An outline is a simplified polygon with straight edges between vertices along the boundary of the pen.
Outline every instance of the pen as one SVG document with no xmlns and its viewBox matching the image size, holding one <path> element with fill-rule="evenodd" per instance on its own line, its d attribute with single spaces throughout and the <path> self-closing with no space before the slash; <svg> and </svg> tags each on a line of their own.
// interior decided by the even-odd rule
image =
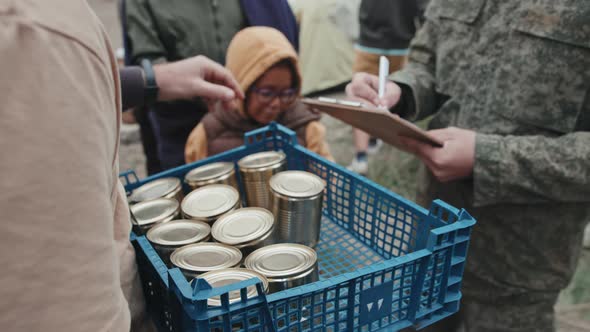
<svg viewBox="0 0 590 332">
<path fill-rule="evenodd" d="M 380 56 L 379 65 L 379 83 L 378 94 L 379 98 L 383 98 L 385 93 L 385 89 L 388 73 L 389 75 L 389 63 L 388 59 L 384 56 Z M 379 107 L 384 107 L 381 105 L 379 105 Z"/>
</svg>

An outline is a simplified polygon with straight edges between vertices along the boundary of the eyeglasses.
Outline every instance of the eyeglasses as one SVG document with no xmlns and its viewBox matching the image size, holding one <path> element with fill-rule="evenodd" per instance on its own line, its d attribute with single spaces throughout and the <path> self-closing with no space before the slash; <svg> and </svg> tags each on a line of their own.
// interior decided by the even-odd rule
<svg viewBox="0 0 590 332">
<path fill-rule="evenodd" d="M 272 89 L 266 88 L 258 88 L 254 87 L 250 90 L 255 93 L 258 97 L 259 102 L 264 103 L 271 103 L 275 97 L 279 97 L 280 102 L 283 104 L 290 104 L 296 100 L 297 96 L 297 90 L 293 88 L 287 89 L 280 91 L 276 91 Z"/>
</svg>

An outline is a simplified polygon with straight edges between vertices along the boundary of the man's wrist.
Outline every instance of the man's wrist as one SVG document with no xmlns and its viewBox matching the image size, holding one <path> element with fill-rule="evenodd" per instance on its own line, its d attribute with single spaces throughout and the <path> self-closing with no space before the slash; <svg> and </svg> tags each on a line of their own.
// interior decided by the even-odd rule
<svg viewBox="0 0 590 332">
<path fill-rule="evenodd" d="M 161 63 L 159 64 L 154 64 L 153 68 L 159 89 L 158 100 L 161 101 L 169 101 L 178 99 L 182 99 L 178 96 L 178 92 L 176 90 L 178 82 L 173 80 L 178 80 L 178 77 L 175 78 L 174 75 L 171 75 L 169 68 L 170 63 Z"/>
<path fill-rule="evenodd" d="M 159 88 L 154 70 L 151 61 L 147 59 L 143 59 L 141 62 L 141 66 L 143 69 L 144 84 L 145 98 L 145 104 L 148 105 L 155 103 L 158 100 Z"/>
<path fill-rule="evenodd" d="M 407 118 L 410 115 L 414 113 L 414 100 L 413 93 L 410 87 L 402 83 L 394 82 L 401 88 L 401 93 L 399 101 L 394 106 L 390 108 L 390 112 L 398 115 L 403 118 Z"/>
</svg>

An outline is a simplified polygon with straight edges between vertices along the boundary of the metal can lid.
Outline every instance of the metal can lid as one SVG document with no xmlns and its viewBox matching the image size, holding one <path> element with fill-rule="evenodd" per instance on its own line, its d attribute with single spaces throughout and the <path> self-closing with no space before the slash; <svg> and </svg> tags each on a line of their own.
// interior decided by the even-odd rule
<svg viewBox="0 0 590 332">
<path fill-rule="evenodd" d="M 155 226 L 148 231 L 146 236 L 149 241 L 156 244 L 164 246 L 181 246 L 202 241 L 210 235 L 210 226 L 206 223 L 200 221 L 188 220 L 175 220 Z"/>
<path fill-rule="evenodd" d="M 317 255 L 314 249 L 303 245 L 287 243 L 288 244 L 276 244 L 267 246 L 259 249 L 250 254 L 246 259 L 244 265 L 248 268 L 260 273 L 265 276 L 270 278 L 275 277 L 287 277 L 297 275 L 315 268 L 317 260 Z"/>
<path fill-rule="evenodd" d="M 224 215 L 216 221 L 212 228 L 211 233 L 214 239 L 222 243 L 233 245 L 238 245 L 248 243 L 256 240 L 262 237 L 272 231 L 274 224 L 274 217 L 272 213 L 264 208 L 251 207 L 236 210 Z"/>
<path fill-rule="evenodd" d="M 238 161 L 238 166 L 242 169 L 256 169 L 263 168 L 275 165 L 280 163 L 285 160 L 286 156 L 283 152 L 279 151 L 266 151 L 249 155 L 243 158 Z"/>
<path fill-rule="evenodd" d="M 174 177 L 167 177 L 165 178 L 161 178 L 147 183 L 134 190 L 129 199 L 132 202 L 141 202 L 155 199 L 165 197 L 170 194 L 177 190 L 181 187 L 181 183 L 179 179 Z"/>
<path fill-rule="evenodd" d="M 234 208 L 239 201 L 239 194 L 236 189 L 228 185 L 218 184 L 208 185 L 197 189 L 188 194 L 182 201 L 181 208 L 184 213 L 192 218 L 201 218 L 205 219 L 218 216 L 227 212 Z"/>
<path fill-rule="evenodd" d="M 141 202 L 130 207 L 138 226 L 145 226 L 160 222 L 176 214 L 179 210 L 179 204 L 177 200 L 170 198 L 160 198 Z"/>
<path fill-rule="evenodd" d="M 285 196 L 297 198 L 303 198 L 315 196 L 321 193 L 325 187 L 324 181 L 316 175 L 305 171 L 286 171 L 275 174 L 271 178 L 269 183 L 272 190 L 277 193 Z"/>
<path fill-rule="evenodd" d="M 214 288 L 220 287 L 239 282 L 248 280 L 256 277 L 262 281 L 264 292 L 268 292 L 268 280 L 262 275 L 252 270 L 240 268 L 234 268 L 230 269 L 225 269 L 208 272 L 201 275 L 198 277 L 206 280 Z M 240 300 L 240 290 L 229 291 L 229 303 L 231 304 Z M 215 306 L 221 306 L 221 300 L 219 295 L 208 299 L 207 301 L 208 305 Z M 247 289 L 247 297 L 249 298 L 257 296 L 257 291 L 255 286 L 249 286 Z"/>
<path fill-rule="evenodd" d="M 192 183 L 211 180 L 216 178 L 221 177 L 230 173 L 234 170 L 234 164 L 230 162 L 216 162 L 214 163 L 208 164 L 194 169 L 188 172 L 185 177 L 185 181 L 188 183 Z"/>
<path fill-rule="evenodd" d="M 239 249 L 226 245 L 218 243 L 211 243 L 206 242 L 187 245 L 177 249 L 171 254 L 170 260 L 175 266 L 188 271 L 195 272 L 205 272 L 238 266 L 242 259 L 242 254 Z"/>
</svg>

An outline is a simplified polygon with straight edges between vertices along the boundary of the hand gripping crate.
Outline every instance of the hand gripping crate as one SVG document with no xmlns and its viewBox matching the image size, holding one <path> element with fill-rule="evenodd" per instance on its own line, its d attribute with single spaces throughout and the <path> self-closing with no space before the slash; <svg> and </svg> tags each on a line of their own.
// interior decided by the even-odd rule
<svg viewBox="0 0 590 332">
<path fill-rule="evenodd" d="M 455 208 L 439 200 L 434 201 L 428 210 L 307 150 L 298 144 L 294 132 L 274 123 L 245 135 L 245 145 L 204 160 L 163 172 L 140 181 L 132 171 L 121 174 L 128 192 L 149 181 L 163 177 L 174 176 L 182 179 L 189 170 L 211 162 L 230 161 L 235 163 L 245 155 L 267 150 L 283 150 L 287 156 L 288 168 L 315 173 L 326 181 L 320 242 L 316 248 L 319 260 L 320 281 L 314 283 L 268 295 L 263 294 L 261 284 L 257 278 L 230 285 L 212 289 L 208 283 L 200 279 L 189 283 L 178 269 L 168 269 L 144 236 L 132 236 L 149 312 L 160 331 L 272 331 L 287 332 L 310 331 L 395 331 L 411 326 L 421 328 L 455 313 L 459 307 L 461 283 L 471 231 L 476 221 L 465 211 Z M 228 304 L 228 291 L 241 290 L 241 301 Z M 207 298 L 221 295 L 222 307 L 207 307 Z M 246 287 L 257 287 L 258 297 L 246 299 Z"/>
</svg>

